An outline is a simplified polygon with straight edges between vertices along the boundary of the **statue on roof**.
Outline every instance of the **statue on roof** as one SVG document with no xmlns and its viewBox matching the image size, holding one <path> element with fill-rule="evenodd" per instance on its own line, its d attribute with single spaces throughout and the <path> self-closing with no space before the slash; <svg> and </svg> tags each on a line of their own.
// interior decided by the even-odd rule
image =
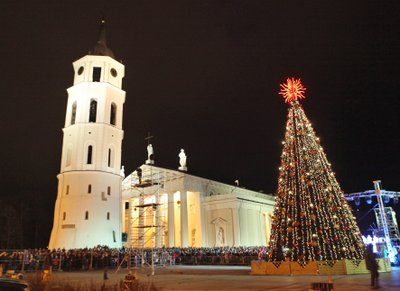
<svg viewBox="0 0 400 291">
<path fill-rule="evenodd" d="M 148 144 L 147 148 L 148 158 L 146 161 L 146 164 L 154 164 L 154 158 L 153 160 L 154 155 L 154 151 L 152 145 L 153 144 Z"/>
<path fill-rule="evenodd" d="M 187 168 L 186 163 L 187 157 L 184 151 L 184 149 L 181 149 L 181 150 L 178 156 L 179 156 L 179 160 L 180 166 L 178 169 L 183 171 L 187 171 Z"/>
</svg>

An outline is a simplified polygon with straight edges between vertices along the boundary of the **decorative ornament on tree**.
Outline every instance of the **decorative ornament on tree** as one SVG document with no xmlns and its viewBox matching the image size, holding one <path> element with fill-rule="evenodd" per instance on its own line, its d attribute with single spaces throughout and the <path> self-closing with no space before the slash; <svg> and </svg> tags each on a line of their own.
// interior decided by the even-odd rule
<svg viewBox="0 0 400 291">
<path fill-rule="evenodd" d="M 278 93 L 281 94 L 284 98 L 286 103 L 291 103 L 305 98 L 304 91 L 305 93 L 306 88 L 301 84 L 301 80 L 300 79 L 288 78 L 286 83 L 280 85 L 281 89 L 282 90 Z"/>
</svg>

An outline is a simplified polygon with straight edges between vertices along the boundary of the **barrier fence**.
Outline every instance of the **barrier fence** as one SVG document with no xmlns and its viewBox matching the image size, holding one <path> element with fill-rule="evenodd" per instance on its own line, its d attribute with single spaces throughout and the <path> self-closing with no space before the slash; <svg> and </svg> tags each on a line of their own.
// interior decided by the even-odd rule
<svg viewBox="0 0 400 291">
<path fill-rule="evenodd" d="M 159 249 L 149 250 L 127 249 L 116 250 L 112 249 L 97 248 L 95 249 L 71 250 L 70 251 L 58 250 L 51 251 L 46 249 L 34 250 L 0 250 L 0 269 L 3 273 L 9 270 L 13 270 L 17 272 L 45 270 L 51 267 L 53 271 L 79 271 L 105 269 L 115 269 L 119 267 L 125 268 L 130 267 L 140 267 L 146 264 L 150 265 L 153 260 L 155 266 L 180 265 L 241 265 L 250 266 L 252 260 L 258 260 L 266 253 L 258 248 L 251 251 L 237 253 L 231 249 L 229 250 L 223 248 L 207 249 L 209 252 L 204 252 L 198 249 Z"/>
</svg>

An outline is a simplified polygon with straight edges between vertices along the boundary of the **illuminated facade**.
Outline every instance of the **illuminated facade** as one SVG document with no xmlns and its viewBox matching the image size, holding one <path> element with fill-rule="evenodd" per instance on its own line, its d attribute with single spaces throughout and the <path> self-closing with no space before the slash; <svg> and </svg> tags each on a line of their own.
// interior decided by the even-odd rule
<svg viewBox="0 0 400 291">
<path fill-rule="evenodd" d="M 180 171 L 161 168 L 153 165 L 151 144 L 148 148 L 148 159 L 144 165 L 123 180 L 124 174 L 121 170 L 121 147 L 123 138 L 122 119 L 125 93 L 121 88 L 124 71 L 124 66 L 116 61 L 111 50 L 107 47 L 103 21 L 98 42 L 91 53 L 74 62 L 74 84 L 68 90 L 68 100 L 65 121 L 60 172 L 58 176 L 58 190 L 54 213 L 54 220 L 49 245 L 49 249 L 60 248 L 70 249 L 92 247 L 100 245 L 116 248 L 123 246 L 138 247 L 174 247 L 253 246 L 267 245 L 269 239 L 274 201 L 273 196 L 248 190 L 187 174 L 186 155 L 182 149 L 180 155 Z"/>
<path fill-rule="evenodd" d="M 58 192 L 55 206 L 53 227 L 49 244 L 49 248 L 80 248 L 104 245 L 111 247 L 121 247 L 121 184 L 122 178 L 120 174 L 121 162 L 121 148 L 123 136 L 122 123 L 123 106 L 125 99 L 125 93 L 121 88 L 124 71 L 124 66 L 115 60 L 112 51 L 106 46 L 104 20 L 101 27 L 99 39 L 91 54 L 83 57 L 73 63 L 74 71 L 74 85 L 68 89 L 68 99 L 65 123 L 63 130 L 63 142 L 60 172 L 58 176 Z"/>
<path fill-rule="evenodd" d="M 182 171 L 166 169 L 151 165 L 141 165 L 139 172 L 135 171 L 124 179 L 122 187 L 123 211 L 123 231 L 128 235 L 124 246 L 139 247 L 203 247 L 226 246 L 256 246 L 267 245 L 270 236 L 271 218 L 274 207 L 274 197 L 242 188 L 190 175 Z"/>
</svg>

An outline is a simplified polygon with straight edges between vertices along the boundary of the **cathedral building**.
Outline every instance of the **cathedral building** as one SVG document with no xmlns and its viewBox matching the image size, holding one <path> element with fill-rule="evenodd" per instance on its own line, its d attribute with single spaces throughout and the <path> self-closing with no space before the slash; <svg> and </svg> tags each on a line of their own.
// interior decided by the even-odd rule
<svg viewBox="0 0 400 291">
<path fill-rule="evenodd" d="M 122 189 L 122 198 L 124 202 L 123 213 L 123 229 L 127 236 L 124 246 L 141 247 L 198 247 L 233 246 L 258 246 L 267 245 L 269 240 L 271 225 L 271 218 L 274 207 L 274 196 L 249 190 L 234 185 L 230 185 L 191 175 L 184 171 L 163 168 L 146 163 L 124 179 Z M 186 164 L 178 168 L 186 168 Z"/>
<path fill-rule="evenodd" d="M 116 60 L 113 53 L 106 43 L 104 20 L 101 25 L 99 39 L 91 52 L 73 63 L 74 71 L 74 85 L 67 90 L 68 98 L 63 138 L 60 172 L 58 176 L 58 190 L 54 213 L 54 220 L 49 245 L 49 249 L 58 248 L 72 249 L 105 245 L 112 248 L 125 247 L 198 247 L 231 246 L 254 246 L 267 245 L 269 239 L 274 202 L 273 196 L 222 183 L 188 174 L 186 163 L 186 155 L 182 149 L 179 155 L 180 167 L 176 170 L 155 166 L 152 157 L 153 150 L 150 144 L 148 150 L 149 155 L 147 162 L 125 178 L 121 164 L 121 149 L 124 131 L 122 127 L 125 93 L 122 89 L 122 79 L 124 75 L 124 66 Z"/>
</svg>

